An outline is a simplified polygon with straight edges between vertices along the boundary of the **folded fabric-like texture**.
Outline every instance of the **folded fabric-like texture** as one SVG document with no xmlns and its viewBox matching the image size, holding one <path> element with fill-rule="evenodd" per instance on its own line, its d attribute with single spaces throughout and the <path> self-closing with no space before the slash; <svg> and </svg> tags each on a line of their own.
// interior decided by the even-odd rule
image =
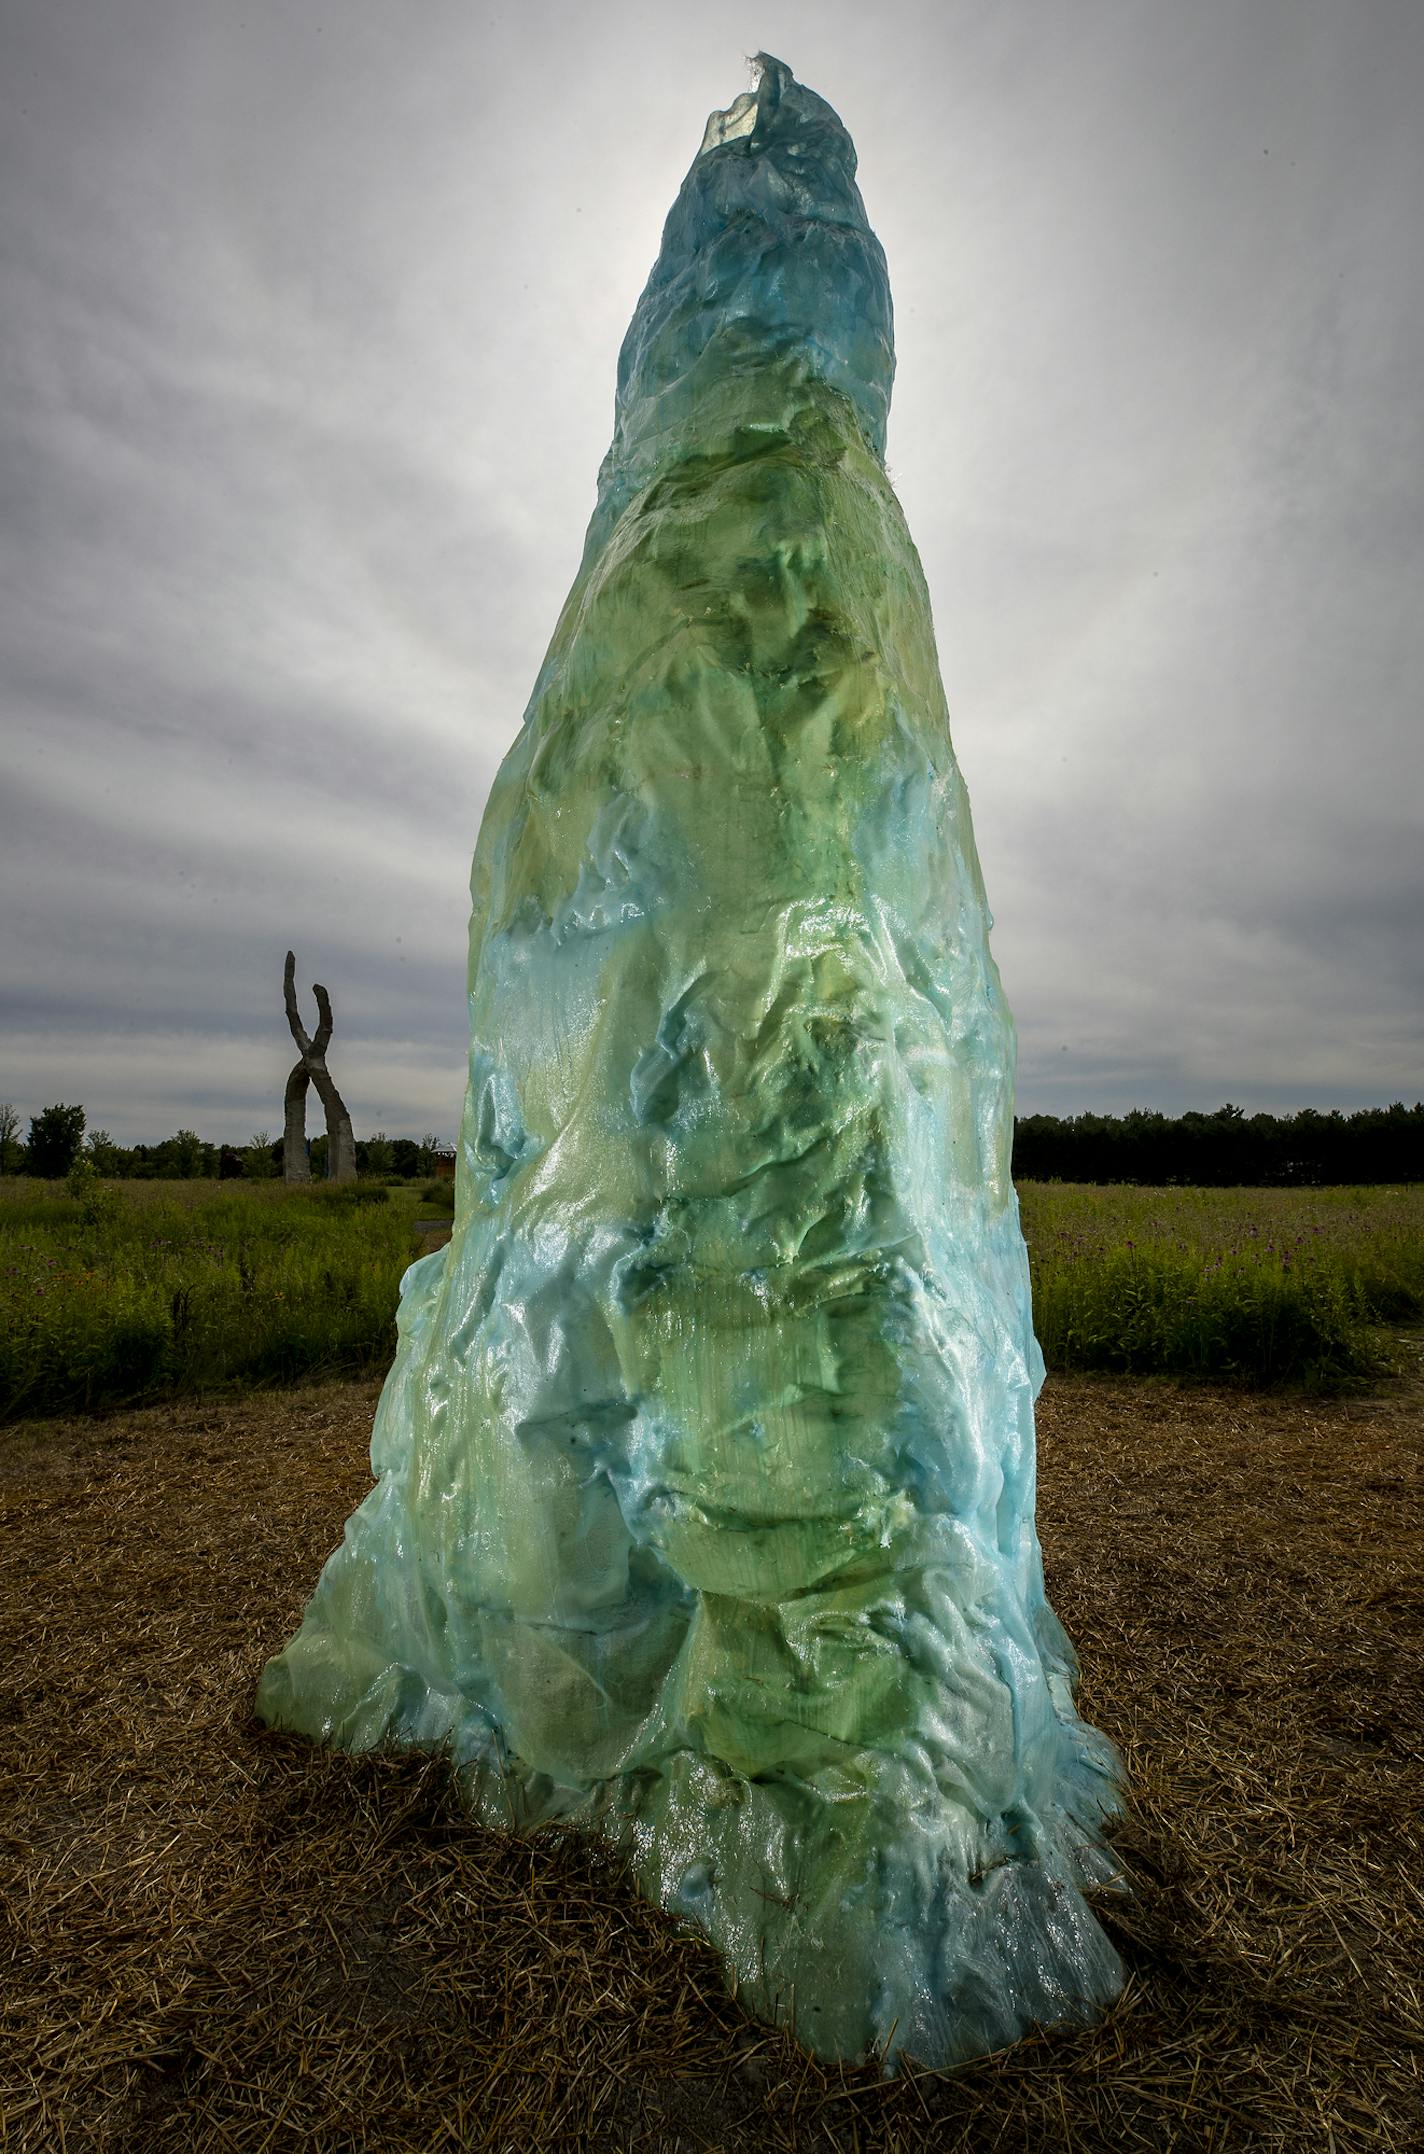
<svg viewBox="0 0 1424 2154">
<path fill-rule="evenodd" d="M 882 463 L 894 352 L 885 259 L 864 215 L 850 138 L 828 105 L 763 56 L 756 90 L 710 121 L 623 346 L 615 428 L 580 571 L 483 819 L 472 874 L 469 1070 L 451 1245 L 410 1269 L 371 1455 L 377 1482 L 324 1571 L 299 1633 L 263 1674 L 257 1708 L 270 1723 L 344 1746 L 446 1746 L 480 1815 L 495 1823 L 565 1818 L 625 1848 L 645 1891 L 714 1940 L 747 2002 L 824 2055 L 949 2064 L 1003 2045 L 1033 2023 L 1089 2017 L 1118 1991 L 1121 1967 L 1082 1894 L 1117 1874 L 1100 1829 L 1119 1803 L 1116 1753 L 1074 1714 L 1072 1650 L 1046 1602 L 1034 1518 L 1034 1399 L 1042 1373 L 1009 1163 L 1014 1053 L 918 559 Z"/>
</svg>

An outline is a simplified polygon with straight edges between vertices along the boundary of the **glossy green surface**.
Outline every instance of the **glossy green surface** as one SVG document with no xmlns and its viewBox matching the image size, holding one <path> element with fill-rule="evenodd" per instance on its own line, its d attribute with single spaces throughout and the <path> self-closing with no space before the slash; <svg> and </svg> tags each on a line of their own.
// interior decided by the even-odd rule
<svg viewBox="0 0 1424 2154">
<path fill-rule="evenodd" d="M 1078 1888 L 1113 1871 L 1097 1830 L 1117 1799 L 1112 1749 L 1073 1714 L 1071 1650 L 1045 1602 L 1034 1523 L 1033 1397 L 1041 1376 L 1009 1161 L 1013 1050 L 918 561 L 881 461 L 893 359 L 884 258 L 863 217 L 849 139 L 828 107 L 767 61 L 749 126 L 694 162 L 623 350 L 617 426 L 581 571 L 482 824 L 473 871 L 469 1074 L 452 1245 L 412 1268 L 372 1449 L 378 1483 L 325 1570 L 300 1633 L 264 1674 L 258 1709 L 273 1723 L 346 1745 L 448 1743 L 487 1819 L 572 1818 L 628 1847 L 648 1894 L 697 1921 L 721 1949 L 746 1999 L 825 2053 L 954 2062 L 1110 1998 L 1121 1971 Z"/>
</svg>

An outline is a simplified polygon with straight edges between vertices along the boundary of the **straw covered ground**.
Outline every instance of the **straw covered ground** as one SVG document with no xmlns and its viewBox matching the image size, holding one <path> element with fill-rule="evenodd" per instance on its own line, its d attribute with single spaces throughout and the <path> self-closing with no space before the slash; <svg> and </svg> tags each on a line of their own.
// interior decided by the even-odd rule
<svg viewBox="0 0 1424 2154">
<path fill-rule="evenodd" d="M 449 1803 L 439 1768 L 407 1758 L 347 1759 L 266 1734 L 248 1715 L 261 1660 L 287 1637 L 344 1518 L 364 1489 L 373 1384 L 350 1384 L 13 1428 L 0 1439 L 4 1655 L 0 1670 L 0 1860 L 3 1866 L 0 2141 L 7 2149 L 557 2149 L 1004 2149 L 1006 2154 L 1169 2148 L 1400 2149 L 1424 2145 L 1419 1977 L 1424 1960 L 1421 1878 L 1421 1394 L 1417 1378 L 1344 1401 L 1259 1398 L 1121 1379 L 1055 1377 L 1041 1404 L 1041 1521 L 1051 1596 L 1082 1652 L 1084 1708 L 1127 1752 L 1135 1810 L 1118 1837 L 1136 1895 L 1102 1908 L 1131 1971 L 1124 1999 L 1092 2032 L 1044 2032 L 950 2079 L 822 2069 L 723 1995 L 715 1961 L 638 1900 L 599 1855 L 547 1840 L 506 1842 L 475 1829 Z"/>
</svg>

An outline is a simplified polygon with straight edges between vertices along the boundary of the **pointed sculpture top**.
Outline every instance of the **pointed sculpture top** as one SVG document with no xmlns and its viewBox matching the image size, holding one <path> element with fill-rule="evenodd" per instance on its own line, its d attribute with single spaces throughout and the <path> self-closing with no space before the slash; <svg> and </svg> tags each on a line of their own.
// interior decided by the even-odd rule
<svg viewBox="0 0 1424 2154">
<path fill-rule="evenodd" d="M 745 430 L 750 402 L 764 404 L 766 426 L 786 423 L 812 384 L 827 385 L 846 398 L 873 453 L 882 460 L 894 365 L 892 308 L 883 249 L 871 231 L 856 180 L 856 153 L 849 134 L 832 108 L 773 56 L 758 54 L 756 86 L 709 119 L 703 141 L 665 224 L 661 248 L 620 354 L 614 440 L 602 472 L 589 548 L 599 549 L 624 505 L 656 474 L 691 456 L 717 452 L 733 405 Z M 717 392 L 731 381 L 737 386 L 731 402 Z"/>
</svg>

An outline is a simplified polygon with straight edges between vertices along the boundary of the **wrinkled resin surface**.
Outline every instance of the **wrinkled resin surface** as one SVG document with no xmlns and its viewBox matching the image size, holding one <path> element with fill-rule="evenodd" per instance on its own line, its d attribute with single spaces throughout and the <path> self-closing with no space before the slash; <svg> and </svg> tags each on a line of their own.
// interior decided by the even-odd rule
<svg viewBox="0 0 1424 2154">
<path fill-rule="evenodd" d="M 1045 1601 L 1034 1521 L 1034 1396 L 1041 1374 L 1009 1160 L 1013 1049 L 918 560 L 881 461 L 893 365 L 889 287 L 840 121 L 777 62 L 765 61 L 755 96 L 714 119 L 676 203 L 620 359 L 616 426 L 581 569 L 482 823 L 473 869 L 469 1068 L 452 1243 L 406 1275 L 398 1352 L 373 1433 L 374 1488 L 326 1567 L 298 1635 L 265 1670 L 257 1704 L 267 1721 L 332 1743 L 446 1745 L 466 1769 L 471 1804 L 492 1823 L 565 1817 L 626 1847 L 645 1891 L 712 1937 L 748 2002 L 823 2053 L 948 2064 L 1005 2043 L 1033 2022 L 1089 2015 L 1117 1991 L 1121 1970 L 1080 1889 L 1115 1874 L 1099 1830 L 1118 1803 L 1115 1753 L 1072 1709 L 1073 1653 Z"/>
</svg>

